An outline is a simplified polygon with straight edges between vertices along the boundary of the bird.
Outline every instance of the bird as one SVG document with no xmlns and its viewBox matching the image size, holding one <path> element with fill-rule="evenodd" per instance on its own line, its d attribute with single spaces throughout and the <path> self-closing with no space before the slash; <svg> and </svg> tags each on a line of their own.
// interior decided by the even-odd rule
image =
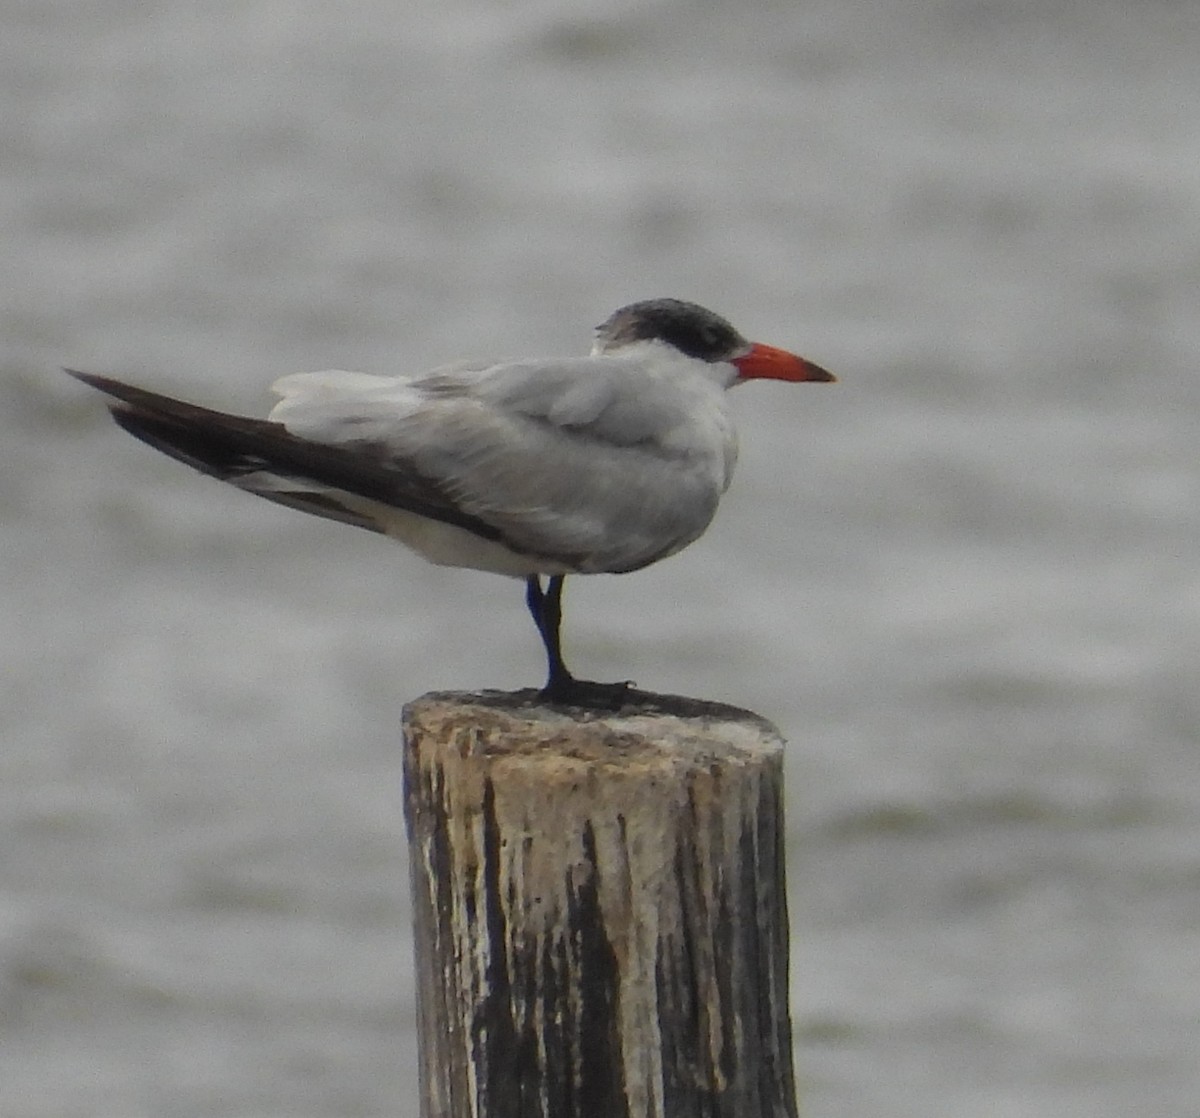
<svg viewBox="0 0 1200 1118">
<path fill-rule="evenodd" d="M 657 297 L 620 307 L 596 328 L 589 355 L 459 363 L 412 375 L 382 375 L 336 370 L 286 375 L 271 385 L 279 400 L 264 419 L 220 412 L 93 373 L 64 370 L 106 396 L 113 420 L 136 439 L 203 473 L 288 508 L 384 534 L 435 564 L 479 570 L 524 579 L 526 603 L 546 653 L 547 677 L 536 698 L 553 705 L 618 707 L 628 683 L 606 684 L 579 679 L 566 668 L 561 648 L 562 594 L 566 575 L 635 572 L 681 551 L 704 534 L 731 479 L 739 443 L 725 393 L 745 381 L 833 382 L 833 374 L 787 350 L 748 341 L 723 317 L 695 303 Z"/>
</svg>

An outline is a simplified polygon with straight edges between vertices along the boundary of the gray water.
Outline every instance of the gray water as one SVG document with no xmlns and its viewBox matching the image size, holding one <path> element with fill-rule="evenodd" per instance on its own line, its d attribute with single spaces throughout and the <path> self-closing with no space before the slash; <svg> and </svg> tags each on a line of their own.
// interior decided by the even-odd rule
<svg viewBox="0 0 1200 1118">
<path fill-rule="evenodd" d="M 400 787 L 401 704 L 431 688 L 517 687 L 539 682 L 540 655 L 515 582 L 429 567 L 379 538 L 284 511 L 202 479 L 123 436 L 61 365 L 113 372 L 204 403 L 262 413 L 271 379 L 301 369 L 415 370 L 458 357 L 580 352 L 610 309 L 640 296 L 675 295 L 711 305 L 756 339 L 796 349 L 841 375 L 838 387 L 751 385 L 736 394 L 743 455 L 727 504 L 702 542 L 652 571 L 570 585 L 566 640 L 577 671 L 750 706 L 776 721 L 787 738 L 794 1015 L 804 1111 L 812 1118 L 1102 1118 L 1200 1115 L 1200 439 L 1200 9 L 1190 0 L 692 2 L 333 4 L 304 0 L 6 0 L 0 4 L 0 554 L 4 572 L 0 781 L 0 1116 L 416 1116 L 413 982 Z"/>
</svg>

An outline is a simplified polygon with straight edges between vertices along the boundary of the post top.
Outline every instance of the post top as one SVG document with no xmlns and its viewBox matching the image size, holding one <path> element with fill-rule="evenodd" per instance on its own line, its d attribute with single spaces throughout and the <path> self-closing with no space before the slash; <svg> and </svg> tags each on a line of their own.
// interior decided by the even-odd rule
<svg viewBox="0 0 1200 1118">
<path fill-rule="evenodd" d="M 542 702 L 536 689 L 529 688 L 509 692 L 490 689 L 475 691 L 435 691 L 426 693 L 407 705 L 414 706 L 432 703 L 448 706 L 478 707 L 541 721 L 547 719 L 585 723 L 625 719 L 635 716 L 666 716 L 688 721 L 699 719 L 715 722 L 741 722 L 755 725 L 765 732 L 778 735 L 779 731 L 771 722 L 754 712 L 725 703 L 679 695 L 650 692 L 629 688 L 620 707 L 611 710 L 587 707 L 554 705 Z"/>
<path fill-rule="evenodd" d="M 552 755 L 611 762 L 622 756 L 650 763 L 653 757 L 691 758 L 691 763 L 706 764 L 717 757 L 777 755 L 784 743 L 776 726 L 753 712 L 713 701 L 630 690 L 622 708 L 612 711 L 548 705 L 540 701 L 534 689 L 520 691 L 430 692 L 404 706 L 405 727 L 461 740 L 464 731 L 475 749 L 487 755 L 535 755 L 548 762 Z"/>
</svg>

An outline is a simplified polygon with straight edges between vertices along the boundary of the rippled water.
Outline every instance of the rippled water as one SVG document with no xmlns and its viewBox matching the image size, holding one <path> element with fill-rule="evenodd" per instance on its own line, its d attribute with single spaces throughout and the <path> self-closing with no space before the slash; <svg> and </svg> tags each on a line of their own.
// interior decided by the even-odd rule
<svg viewBox="0 0 1200 1118">
<path fill-rule="evenodd" d="M 379 539 L 270 507 L 201 479 L 124 438 L 60 365 L 111 371 L 217 406 L 262 411 L 273 378 L 301 368 L 412 369 L 467 355 L 578 352 L 612 307 L 664 293 L 711 304 L 756 338 L 797 349 L 842 375 L 836 389 L 754 385 L 737 393 L 743 460 L 717 524 L 690 552 L 636 577 L 574 581 L 566 637 L 581 672 L 748 705 L 776 721 L 789 739 L 794 1000 L 804 1107 L 811 1116 L 1191 1116 L 1200 1113 L 1200 477 L 1196 432 L 1200 346 L 1200 15 L 1192 3 L 846 2 L 350 5 L 254 0 L 57 2 L 0 2 L 0 291 L 0 557 L 5 575 L 0 772 L 0 1113 L 6 1115 L 416 1115 L 415 1046 L 398 747 L 400 705 L 429 688 L 529 685 L 541 666 L 515 583 L 425 566 Z"/>
</svg>

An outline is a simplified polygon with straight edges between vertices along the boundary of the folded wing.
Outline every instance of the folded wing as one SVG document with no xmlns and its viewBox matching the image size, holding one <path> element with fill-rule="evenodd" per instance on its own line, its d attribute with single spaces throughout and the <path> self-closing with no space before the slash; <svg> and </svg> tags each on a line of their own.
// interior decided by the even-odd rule
<svg viewBox="0 0 1200 1118">
<path fill-rule="evenodd" d="M 648 377 L 642 363 L 615 358 L 583 357 L 544 362 L 530 361 L 437 370 L 418 378 L 342 379 L 343 374 L 303 374 L 284 378 L 273 387 L 284 397 L 270 415 L 296 434 L 333 444 L 369 439 L 381 454 L 435 480 L 459 510 L 493 525 L 522 552 L 561 560 L 570 569 L 587 572 L 633 570 L 675 552 L 703 533 L 728 482 L 736 447 L 720 390 L 709 384 L 687 386 Z"/>
<path fill-rule="evenodd" d="M 676 423 L 670 394 L 649 409 L 639 407 L 625 370 L 586 358 L 533 368 L 527 364 L 455 367 L 411 379 L 333 372 L 286 376 L 273 387 L 283 397 L 266 420 L 227 415 L 88 373 L 72 374 L 118 401 L 110 407 L 117 422 L 134 436 L 194 468 L 280 504 L 323 517 L 398 536 L 394 510 L 454 528 L 550 569 L 589 572 L 634 570 L 680 549 L 704 531 L 727 481 L 732 436 L 716 438 L 710 452 L 679 451 L 666 436 Z"/>
</svg>

